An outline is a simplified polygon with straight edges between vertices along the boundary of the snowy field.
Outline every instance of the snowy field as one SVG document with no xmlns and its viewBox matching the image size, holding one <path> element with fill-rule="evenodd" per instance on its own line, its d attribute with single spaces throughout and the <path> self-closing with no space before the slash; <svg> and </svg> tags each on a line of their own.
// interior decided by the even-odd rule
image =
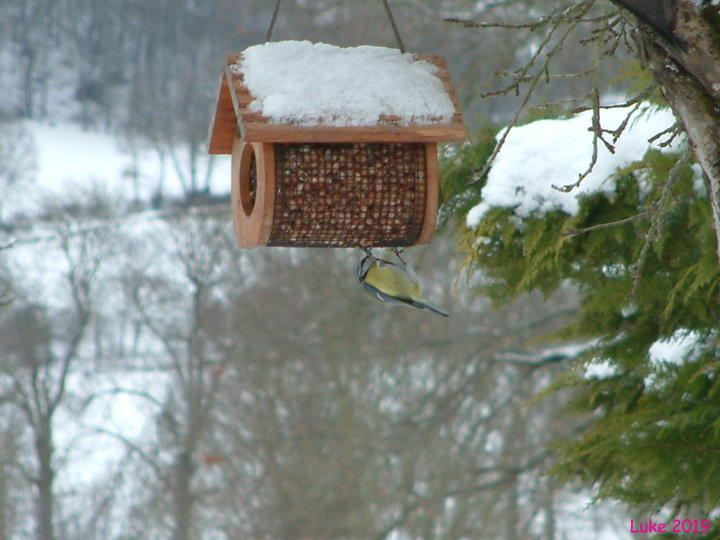
<svg viewBox="0 0 720 540">
<path fill-rule="evenodd" d="M 148 201 L 161 190 L 165 197 L 179 197 L 189 189 L 190 160 L 186 149 L 167 150 L 146 145 L 134 147 L 111 134 L 83 130 L 80 126 L 71 123 L 51 124 L 30 121 L 22 124 L 31 137 L 33 148 L 35 176 L 19 193 L 12 193 L 15 210 L 30 211 L 44 200 L 72 195 L 74 191 L 96 188 L 121 200 L 130 201 Z M 206 156 L 201 154 L 197 168 L 200 187 L 216 195 L 230 194 L 230 156 Z"/>
</svg>

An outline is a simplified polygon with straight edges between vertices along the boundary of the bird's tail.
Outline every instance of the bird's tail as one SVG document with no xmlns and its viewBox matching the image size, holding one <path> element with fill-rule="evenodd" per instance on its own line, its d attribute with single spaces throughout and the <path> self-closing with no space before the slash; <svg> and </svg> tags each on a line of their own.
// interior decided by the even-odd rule
<svg viewBox="0 0 720 540">
<path fill-rule="evenodd" d="M 427 309 L 435 313 L 444 317 L 449 317 L 449 313 L 434 305 L 427 303 L 417 302 L 417 306 L 422 308 Z"/>
</svg>

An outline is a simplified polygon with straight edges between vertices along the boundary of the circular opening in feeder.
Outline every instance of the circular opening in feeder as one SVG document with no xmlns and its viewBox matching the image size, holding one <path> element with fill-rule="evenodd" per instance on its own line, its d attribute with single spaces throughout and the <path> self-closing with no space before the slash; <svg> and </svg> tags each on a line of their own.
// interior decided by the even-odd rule
<svg viewBox="0 0 720 540">
<path fill-rule="evenodd" d="M 255 205 L 257 193 L 257 168 L 255 156 L 252 146 L 246 143 L 243 148 L 241 157 L 240 174 L 239 182 L 241 203 L 245 214 L 249 216 L 252 212 Z"/>
</svg>

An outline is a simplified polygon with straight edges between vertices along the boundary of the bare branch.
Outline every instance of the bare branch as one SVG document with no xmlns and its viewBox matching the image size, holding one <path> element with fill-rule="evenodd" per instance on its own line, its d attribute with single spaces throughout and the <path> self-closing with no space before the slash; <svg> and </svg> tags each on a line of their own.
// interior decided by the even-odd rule
<svg viewBox="0 0 720 540">
<path fill-rule="evenodd" d="M 556 10 L 556 12 L 562 12 L 562 16 L 550 28 L 547 34 L 538 47 L 530 61 L 518 72 L 517 81 L 500 91 L 484 94 L 483 97 L 501 95 L 514 92 L 519 95 L 520 81 L 524 81 L 530 70 L 541 57 L 543 61 L 536 73 L 530 77 L 529 85 L 521 102 L 518 106 L 512 119 L 504 131 L 490 156 L 480 171 L 474 175 L 471 181 L 475 182 L 480 180 L 486 175 L 505 143 L 513 127 L 518 125 L 521 116 L 528 104 L 538 83 L 547 77 L 549 66 L 557 52 L 560 51 L 569 37 L 581 23 L 582 19 L 594 5 L 594 0 L 587 0 L 573 7 L 571 11 L 567 10 Z M 567 27 L 558 38 L 556 43 L 546 52 L 545 51 L 555 34 L 560 28 L 562 22 L 567 22 Z"/>
<path fill-rule="evenodd" d="M 513 29 L 525 29 L 534 30 L 546 25 L 548 22 L 548 18 L 542 18 L 537 21 L 513 24 L 513 23 L 482 21 L 474 21 L 452 17 L 444 18 L 444 21 L 450 23 L 461 24 L 466 28 L 498 28 L 515 30 Z"/>
<path fill-rule="evenodd" d="M 682 129 L 679 123 L 677 122 L 668 128 L 658 133 L 649 139 L 648 142 L 652 143 L 656 141 L 665 135 L 671 135 L 668 139 L 658 143 L 658 146 L 662 147 L 666 147 L 672 144 L 676 137 L 677 137 L 683 133 Z"/>
<path fill-rule="evenodd" d="M 0 465 L 4 468 L 10 467 L 18 470 L 23 478 L 29 483 L 32 484 L 37 483 L 38 477 L 30 472 L 24 464 L 17 460 L 13 459 L 0 459 Z"/>
<path fill-rule="evenodd" d="M 590 129 L 593 133 L 593 150 L 590 162 L 586 170 L 579 174 L 578 179 L 575 183 L 562 186 L 552 185 L 553 189 L 567 193 L 578 187 L 589 174 L 593 171 L 598 159 L 598 141 L 602 142 L 610 153 L 614 153 L 614 145 L 627 127 L 630 120 L 642 104 L 642 101 L 635 101 L 632 109 L 628 112 L 623 120 L 615 130 L 604 129 L 601 124 L 601 110 L 605 108 L 600 106 L 599 101 L 599 93 L 596 85 L 593 95 L 593 115 L 592 126 Z M 613 143 L 608 142 L 602 135 L 606 133 L 613 136 Z"/>
<path fill-rule="evenodd" d="M 168 481 L 159 463 L 158 463 L 146 452 L 135 443 L 126 437 L 120 434 L 99 426 L 89 428 L 94 433 L 108 436 L 124 444 L 129 451 L 136 454 L 153 469 L 158 479 L 165 483 Z"/>
<path fill-rule="evenodd" d="M 644 212 L 622 219 L 578 229 L 567 229 L 561 233 L 561 236 L 566 237 L 571 237 L 590 232 L 603 229 L 619 226 L 629 223 L 638 219 L 647 217 L 650 214 L 648 212 Z"/>
<path fill-rule="evenodd" d="M 80 408 L 80 412 L 84 411 L 96 400 L 103 397 L 122 395 L 137 397 L 141 398 L 156 406 L 161 410 L 165 407 L 164 403 L 151 394 L 147 392 L 129 388 L 117 387 L 114 388 L 94 393 L 82 401 Z"/>
</svg>

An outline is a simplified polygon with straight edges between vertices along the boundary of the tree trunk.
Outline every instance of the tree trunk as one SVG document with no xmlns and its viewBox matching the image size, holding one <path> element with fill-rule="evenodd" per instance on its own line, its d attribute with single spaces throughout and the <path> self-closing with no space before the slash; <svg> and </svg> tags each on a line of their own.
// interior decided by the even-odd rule
<svg viewBox="0 0 720 540">
<path fill-rule="evenodd" d="M 34 106 L 33 99 L 34 95 L 33 80 L 34 82 L 36 54 L 34 49 L 30 45 L 26 45 L 22 50 L 21 56 L 25 61 L 25 66 L 23 72 L 23 113 L 26 118 L 33 118 Z"/>
<path fill-rule="evenodd" d="M 193 503 L 191 489 L 191 482 L 193 474 L 193 469 L 192 458 L 187 452 L 183 452 L 178 458 L 175 468 L 175 483 L 173 492 L 174 514 L 175 527 L 174 540 L 192 540 L 191 530 L 193 517 Z"/>
<path fill-rule="evenodd" d="M 555 540 L 555 528 L 556 520 L 554 504 L 555 504 L 555 487 L 552 479 L 548 478 L 545 484 L 545 488 L 546 492 L 542 501 L 543 511 L 545 520 L 543 528 L 543 540 Z"/>
<path fill-rule="evenodd" d="M 690 143 L 707 181 L 714 220 L 717 256 L 720 265 L 720 17 L 717 6 L 702 6 L 690 0 L 611 0 L 633 14 L 641 21 L 638 39 L 641 49 L 641 59 L 650 70 L 658 83 L 662 92 L 688 136 Z"/>
<path fill-rule="evenodd" d="M 522 459 L 522 438 L 525 428 L 525 422 L 517 405 L 511 405 L 513 409 L 510 423 L 505 432 L 505 438 L 503 442 L 503 462 L 505 466 L 505 473 L 509 479 L 505 490 L 506 504 L 504 515 L 505 519 L 504 536 L 505 540 L 520 540 L 520 494 L 519 477 L 520 463 Z"/>
<path fill-rule="evenodd" d="M 648 65 L 659 84 L 663 93 L 686 132 L 698 162 L 702 168 L 707 182 L 710 202 L 713 213 L 717 256 L 720 264 L 720 112 L 720 102 L 713 101 L 703 90 L 692 77 L 675 69 L 674 64 L 668 61 L 668 55 L 660 48 L 650 42 L 646 48 Z"/>
<path fill-rule="evenodd" d="M 36 440 L 36 449 L 39 462 L 39 472 L 36 484 L 38 491 L 38 496 L 36 512 L 38 540 L 54 540 L 54 529 L 53 525 L 54 511 L 53 485 L 54 481 L 52 437 L 49 417 L 41 417 Z"/>
<path fill-rule="evenodd" d="M 10 538 L 11 527 L 9 520 L 12 511 L 11 506 L 9 491 L 10 482 L 8 480 L 8 470 L 0 467 L 0 540 L 9 540 Z M 14 459 L 14 456 L 7 456 L 10 458 Z M 0 451 L 6 450 L 5 448 L 1 448 Z"/>
</svg>

